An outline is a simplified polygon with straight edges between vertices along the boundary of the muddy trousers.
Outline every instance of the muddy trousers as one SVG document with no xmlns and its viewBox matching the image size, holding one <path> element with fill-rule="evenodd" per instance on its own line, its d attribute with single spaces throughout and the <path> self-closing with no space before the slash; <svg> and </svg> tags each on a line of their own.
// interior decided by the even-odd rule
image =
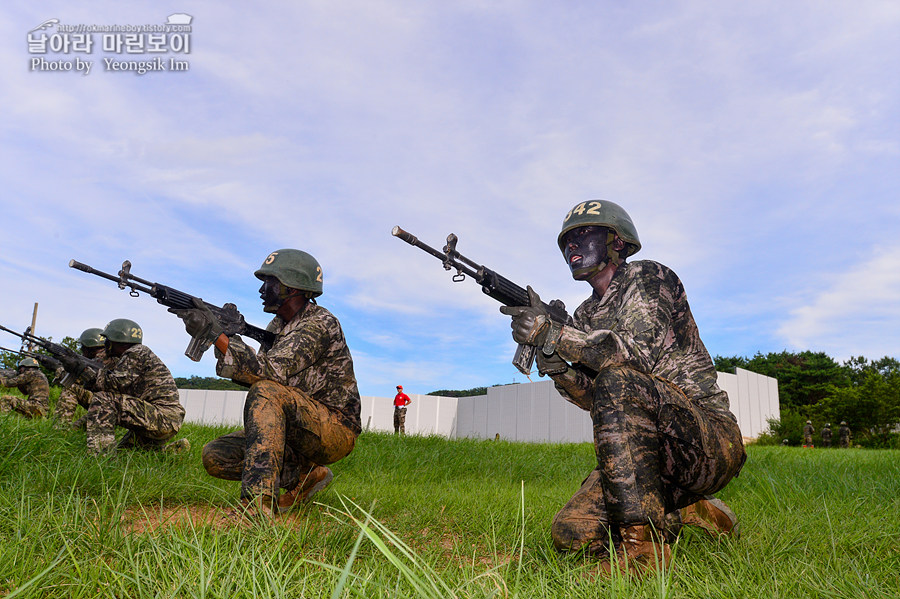
<svg viewBox="0 0 900 599">
<path fill-rule="evenodd" d="M 63 389 L 56 403 L 54 413 L 54 418 L 61 423 L 70 423 L 74 421 L 74 415 L 78 404 L 88 410 L 92 396 L 91 392 L 79 386 L 75 385 L 69 388 Z"/>
<path fill-rule="evenodd" d="M 101 391 L 92 394 L 88 408 L 86 429 L 88 450 L 95 455 L 114 452 L 116 448 L 115 435 L 116 425 L 129 430 L 118 446 L 120 448 L 136 448 L 154 450 L 162 449 L 165 443 L 177 434 L 184 417 L 184 411 L 176 409 L 158 406 L 142 399 L 125 394 Z"/>
<path fill-rule="evenodd" d="M 352 452 L 357 434 L 342 423 L 339 416 L 298 389 L 270 381 L 260 381 L 252 386 L 246 398 L 244 409 L 244 429 L 220 437 L 206 444 L 202 452 L 203 465 L 211 476 L 228 480 L 241 480 L 241 499 L 250 499 L 262 495 L 278 498 L 279 488 L 294 489 L 313 467 L 336 462 Z"/>
<path fill-rule="evenodd" d="M 46 408 L 39 403 L 24 397 L 9 395 L 0 396 L 0 412 L 7 412 L 14 411 L 28 418 L 42 418 L 46 413 Z"/>
<path fill-rule="evenodd" d="M 620 526 L 649 523 L 661 530 L 666 530 L 677 517 L 678 510 L 722 489 L 741 469 L 745 456 L 739 427 L 729 414 L 706 409 L 687 398 L 683 392 L 672 384 L 628 368 L 610 368 L 603 371 L 594 379 L 592 417 L 597 468 L 587 477 L 578 491 L 554 518 L 551 529 L 554 545 L 561 551 L 586 549 L 600 551 L 617 538 Z"/>
</svg>

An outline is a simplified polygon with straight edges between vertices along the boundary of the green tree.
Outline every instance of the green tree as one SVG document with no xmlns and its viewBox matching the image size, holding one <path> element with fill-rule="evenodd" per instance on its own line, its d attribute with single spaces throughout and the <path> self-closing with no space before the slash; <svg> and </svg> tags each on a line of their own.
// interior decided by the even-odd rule
<svg viewBox="0 0 900 599">
<path fill-rule="evenodd" d="M 246 390 L 246 387 L 240 385 L 228 379 L 216 377 L 201 377 L 193 375 L 189 378 L 175 377 L 176 386 L 181 389 L 229 390 Z"/>
<path fill-rule="evenodd" d="M 466 390 L 438 390 L 427 393 L 427 395 L 445 397 L 464 397 L 486 395 L 487 393 L 487 387 L 477 387 Z"/>
<path fill-rule="evenodd" d="M 806 351 L 798 353 L 784 351 L 780 353 L 757 354 L 747 362 L 745 369 L 775 378 L 778 382 L 779 399 L 782 409 L 795 409 L 802 414 L 806 412 L 802 407 L 815 405 L 827 396 L 831 387 L 844 387 L 850 384 L 846 369 L 825 353 Z"/>
<path fill-rule="evenodd" d="M 892 444 L 892 431 L 900 419 L 900 366 L 894 358 L 886 358 L 870 363 L 864 358 L 852 358 L 847 363 L 852 383 L 847 387 L 832 387 L 827 396 L 812 409 L 812 413 L 823 420 L 833 424 L 845 420 L 851 428 L 854 438 L 862 442 L 877 446 L 887 446 Z"/>
<path fill-rule="evenodd" d="M 737 356 L 726 357 L 720 356 L 715 356 L 713 359 L 715 368 L 717 371 L 727 373 L 733 373 L 735 368 L 747 369 L 748 358 Z"/>
</svg>

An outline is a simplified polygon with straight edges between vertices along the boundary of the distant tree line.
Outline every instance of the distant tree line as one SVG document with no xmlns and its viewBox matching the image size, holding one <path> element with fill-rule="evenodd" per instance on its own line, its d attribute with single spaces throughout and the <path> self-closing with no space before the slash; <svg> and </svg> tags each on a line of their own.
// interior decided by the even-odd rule
<svg viewBox="0 0 900 599">
<path fill-rule="evenodd" d="M 464 397 L 486 395 L 487 393 L 487 387 L 477 387 L 472 389 L 462 390 L 449 390 L 443 389 L 429 392 L 427 395 L 445 397 Z"/>
<path fill-rule="evenodd" d="M 864 357 L 853 357 L 841 364 L 822 352 L 805 351 L 797 353 L 784 351 L 779 353 L 757 354 L 752 358 L 715 356 L 714 361 L 717 371 L 732 372 L 737 367 L 775 378 L 778 382 L 781 418 L 769 421 L 770 432 L 759 439 L 763 443 L 780 443 L 786 438 L 791 445 L 802 445 L 802 429 L 807 420 L 811 420 L 816 431 L 814 443 L 821 446 L 820 430 L 827 424 L 831 424 L 835 439 L 839 422 L 846 421 L 851 429 L 854 443 L 869 447 L 900 447 L 900 434 L 896 431 L 900 419 L 900 362 L 890 356 L 871 361 Z"/>
<path fill-rule="evenodd" d="M 192 376 L 188 378 L 175 377 L 176 386 L 180 389 L 195 389 L 218 390 L 242 390 L 246 391 L 247 387 L 242 386 L 228 379 L 216 377 L 206 377 Z"/>
</svg>

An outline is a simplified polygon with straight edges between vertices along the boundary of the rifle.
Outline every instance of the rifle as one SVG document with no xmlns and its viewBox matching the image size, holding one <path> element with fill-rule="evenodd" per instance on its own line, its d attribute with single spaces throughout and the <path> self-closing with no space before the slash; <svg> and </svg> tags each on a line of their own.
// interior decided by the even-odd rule
<svg viewBox="0 0 900 599">
<path fill-rule="evenodd" d="M 80 371 L 72 373 L 66 368 L 66 373 L 60 382 L 64 386 L 69 387 L 75 382 L 75 378 L 86 368 L 89 367 L 99 372 L 104 365 L 97 361 L 89 359 L 69 348 L 40 337 L 30 334 L 30 326 L 23 335 L 2 325 L 0 325 L 0 329 L 19 337 L 26 343 L 36 345 L 42 348 L 55 358 L 64 358 L 75 359 L 82 367 Z M 23 355 L 29 355 L 38 359 L 33 352 L 21 351 L 19 353 Z"/>
<path fill-rule="evenodd" d="M 74 260 L 70 260 L 69 266 L 87 273 L 96 275 L 116 283 L 120 289 L 130 288 L 129 296 L 138 297 L 141 291 L 156 299 L 158 303 L 170 308 L 179 309 L 195 309 L 194 300 L 202 301 L 223 325 L 240 320 L 240 326 L 233 332 L 243 334 L 258 341 L 264 350 L 269 349 L 274 342 L 275 336 L 272 332 L 246 323 L 233 304 L 229 304 L 219 307 L 171 287 L 136 277 L 130 273 L 131 261 L 125 260 L 117 276 L 106 273 Z M 184 353 L 187 357 L 196 362 L 200 361 L 204 352 L 212 345 L 212 341 L 199 336 L 191 339 Z"/>
<path fill-rule="evenodd" d="M 526 290 L 496 272 L 465 257 L 455 249 L 459 238 L 452 232 L 447 238 L 447 242 L 442 251 L 438 251 L 422 242 L 415 236 L 396 225 L 392 230 L 392 235 L 440 259 L 445 270 L 455 269 L 457 273 L 451 277 L 453 282 L 463 282 L 467 275 L 481 285 L 484 293 L 507 306 L 529 306 L 529 296 Z M 512 363 L 523 374 L 529 376 L 537 348 L 529 345 L 518 344 Z M 561 300 L 553 300 L 548 304 L 541 302 L 547 310 L 551 320 L 564 325 L 569 317 Z"/>
</svg>

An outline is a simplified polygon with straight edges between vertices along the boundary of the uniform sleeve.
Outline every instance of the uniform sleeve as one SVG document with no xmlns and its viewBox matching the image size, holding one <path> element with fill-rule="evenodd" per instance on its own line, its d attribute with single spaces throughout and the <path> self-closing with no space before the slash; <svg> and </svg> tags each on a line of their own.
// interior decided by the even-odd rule
<svg viewBox="0 0 900 599">
<path fill-rule="evenodd" d="M 23 377 L 19 374 L 15 374 L 8 377 L 0 377 L 0 382 L 2 382 L 3 386 L 10 388 L 16 387 L 24 381 Z"/>
<path fill-rule="evenodd" d="M 569 367 L 565 373 L 551 376 L 557 390 L 564 399 L 577 406 L 585 410 L 590 410 L 593 403 L 592 392 L 591 394 L 593 376 L 589 375 L 584 368 L 574 365 Z"/>
<path fill-rule="evenodd" d="M 665 345 L 673 340 L 672 325 L 675 293 L 663 280 L 662 275 L 644 273 L 630 281 L 622 292 L 622 297 L 610 329 L 584 331 L 572 326 L 564 326 L 557 348 L 558 353 L 569 362 L 580 364 L 596 372 L 612 366 L 627 366 L 646 373 L 651 373 Z"/>
<path fill-rule="evenodd" d="M 329 346 L 329 338 L 327 330 L 319 319 L 306 319 L 299 326 L 279 338 L 268 352 L 258 354 L 238 336 L 233 336 L 224 355 L 217 351 L 217 356 L 221 356 L 217 364 L 217 375 L 250 385 L 260 380 L 270 380 L 288 385 L 288 380 L 307 368 L 321 358 Z"/>
</svg>

